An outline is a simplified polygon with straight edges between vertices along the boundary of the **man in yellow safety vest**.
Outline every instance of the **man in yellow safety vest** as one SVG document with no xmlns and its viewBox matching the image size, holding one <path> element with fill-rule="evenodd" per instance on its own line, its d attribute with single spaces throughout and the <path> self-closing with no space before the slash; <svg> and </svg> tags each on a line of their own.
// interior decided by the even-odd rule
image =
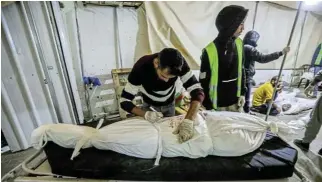
<svg viewBox="0 0 322 182">
<path fill-rule="evenodd" d="M 223 8 L 219 13 L 216 19 L 216 26 L 219 32 L 218 37 L 210 43 L 203 50 L 201 58 L 201 65 L 199 79 L 205 94 L 205 98 L 202 105 L 208 110 L 214 109 L 221 111 L 228 111 L 241 112 L 245 101 L 244 95 L 246 91 L 246 85 L 243 64 L 243 44 L 242 39 L 238 38 L 244 29 L 244 22 L 248 12 L 248 9 L 240 6 L 232 5 Z"/>
</svg>

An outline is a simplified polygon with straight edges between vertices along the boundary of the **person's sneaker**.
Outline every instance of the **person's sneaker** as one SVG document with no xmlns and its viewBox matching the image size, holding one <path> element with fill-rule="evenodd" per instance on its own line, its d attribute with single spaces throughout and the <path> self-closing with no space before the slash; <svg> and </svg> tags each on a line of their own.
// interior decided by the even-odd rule
<svg viewBox="0 0 322 182">
<path fill-rule="evenodd" d="M 301 140 L 294 140 L 294 142 L 293 143 L 298 147 L 305 151 L 308 151 L 309 149 L 310 143 L 305 143 Z"/>
<path fill-rule="evenodd" d="M 321 148 L 318 153 L 321 157 L 322 155 L 322 148 Z"/>
</svg>

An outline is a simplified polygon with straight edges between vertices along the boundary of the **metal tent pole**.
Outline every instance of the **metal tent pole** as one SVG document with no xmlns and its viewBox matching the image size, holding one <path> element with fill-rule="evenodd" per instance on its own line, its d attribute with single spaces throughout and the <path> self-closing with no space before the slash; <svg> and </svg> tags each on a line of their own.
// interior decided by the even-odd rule
<svg viewBox="0 0 322 182">
<path fill-rule="evenodd" d="M 293 35 L 297 22 L 299 14 L 300 14 L 302 3 L 302 1 L 298 2 L 300 3 L 298 8 L 297 11 L 294 21 L 291 31 L 289 39 L 287 45 L 288 46 L 290 45 Z M 269 114 L 271 110 L 274 99 L 276 95 L 276 91 L 277 87 L 278 84 L 276 84 L 274 88 L 274 90 L 272 98 L 269 104 L 269 106 L 268 110 L 266 114 L 265 121 L 269 120 L 268 119 Z M 283 58 L 283 59 L 279 72 L 277 81 L 278 80 L 279 82 L 282 72 L 285 62 L 287 55 L 287 53 L 286 53 Z"/>
<path fill-rule="evenodd" d="M 254 16 L 253 19 L 253 25 L 252 30 L 254 30 L 255 26 L 255 25 L 257 14 L 258 7 L 259 1 L 256 1 L 255 10 Z"/>
<path fill-rule="evenodd" d="M 303 34 L 304 29 L 307 18 L 308 11 L 305 11 L 304 20 L 303 20 L 301 28 L 300 37 L 297 48 L 295 56 L 295 59 L 293 69 L 295 69 L 297 64 L 299 52 L 301 45 Z"/>
</svg>

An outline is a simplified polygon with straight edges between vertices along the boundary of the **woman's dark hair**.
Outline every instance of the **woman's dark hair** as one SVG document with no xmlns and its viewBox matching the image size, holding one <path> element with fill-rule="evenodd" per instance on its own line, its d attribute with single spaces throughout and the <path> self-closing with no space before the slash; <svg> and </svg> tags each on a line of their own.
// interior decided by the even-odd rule
<svg viewBox="0 0 322 182">
<path fill-rule="evenodd" d="M 181 70 L 183 65 L 184 59 L 180 52 L 178 50 L 171 48 L 165 48 L 160 52 L 158 56 L 159 58 L 159 65 L 161 69 L 163 69 L 168 68 L 169 74 L 177 76 L 180 74 Z"/>
</svg>

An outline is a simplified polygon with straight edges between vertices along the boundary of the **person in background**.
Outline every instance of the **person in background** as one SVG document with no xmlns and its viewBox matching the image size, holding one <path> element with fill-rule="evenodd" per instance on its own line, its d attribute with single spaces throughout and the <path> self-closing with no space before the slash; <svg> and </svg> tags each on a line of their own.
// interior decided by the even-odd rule
<svg viewBox="0 0 322 182">
<path fill-rule="evenodd" d="M 310 144 L 316 137 L 321 127 L 322 123 L 322 97 L 320 96 L 317 101 L 313 110 L 311 113 L 311 117 L 306 127 L 306 132 L 305 130 L 304 138 L 301 140 L 294 140 L 294 144 L 303 150 L 308 151 L 310 146 Z M 322 81 L 322 70 L 320 70 L 316 75 L 314 79 L 310 85 L 306 88 L 304 92 L 306 96 L 311 97 L 313 94 L 314 90 L 314 86 L 318 84 L 318 83 Z M 321 148 L 318 153 L 318 154 L 322 156 L 322 148 Z"/>
<path fill-rule="evenodd" d="M 204 48 L 201 57 L 201 65 L 199 78 L 202 88 L 204 89 L 205 97 L 203 105 L 207 110 L 211 110 L 241 112 L 245 101 L 244 95 L 246 90 L 244 69 L 243 66 L 243 45 L 242 41 L 239 37 L 244 29 L 244 22 L 248 12 L 248 10 L 243 7 L 235 5 L 231 5 L 223 8 L 219 13 L 216 19 L 216 26 L 219 32 L 218 36 Z"/>
<path fill-rule="evenodd" d="M 247 32 L 243 40 L 244 45 L 245 59 L 244 68 L 245 66 L 246 80 L 246 84 L 247 90 L 245 95 L 245 99 L 244 112 L 248 113 L 250 110 L 250 98 L 252 86 L 255 82 L 254 83 L 253 77 L 255 74 L 255 61 L 261 63 L 268 63 L 272 61 L 276 60 L 283 55 L 284 55 L 290 51 L 290 47 L 285 47 L 282 51 L 276 52 L 269 54 L 263 54 L 256 49 L 257 45 L 257 41 L 259 40 L 260 36 L 258 32 L 254 31 L 251 31 Z"/>
<path fill-rule="evenodd" d="M 269 106 L 269 105 L 272 100 L 274 89 L 277 83 L 277 92 L 274 99 L 273 99 L 274 101 L 277 97 L 278 93 L 280 93 L 282 90 L 282 82 L 280 81 L 278 81 L 278 77 L 276 76 L 274 76 L 270 81 L 265 83 L 255 90 L 253 97 L 252 107 L 251 110 L 255 112 L 260 112 L 258 113 L 266 114 L 268 110 Z M 277 115 L 281 112 L 281 108 L 279 108 L 273 101 L 272 107 L 270 111 L 270 115 L 276 116 Z"/>
<path fill-rule="evenodd" d="M 193 135 L 193 125 L 198 111 L 204 98 L 204 93 L 200 84 L 193 74 L 184 58 L 178 50 L 171 48 L 164 48 L 161 52 L 144 56 L 136 62 L 128 77 L 128 82 L 122 92 L 120 102 L 121 108 L 126 111 L 145 118 L 152 123 L 154 123 L 164 117 L 175 116 L 175 83 L 178 77 L 180 77 L 184 88 L 191 94 L 191 100 L 190 107 L 183 121 L 176 130 L 176 134 L 179 134 L 180 143 L 189 140 Z M 139 108 L 132 103 L 132 101 L 140 90 L 142 94 L 143 100 L 143 108 Z"/>
</svg>

